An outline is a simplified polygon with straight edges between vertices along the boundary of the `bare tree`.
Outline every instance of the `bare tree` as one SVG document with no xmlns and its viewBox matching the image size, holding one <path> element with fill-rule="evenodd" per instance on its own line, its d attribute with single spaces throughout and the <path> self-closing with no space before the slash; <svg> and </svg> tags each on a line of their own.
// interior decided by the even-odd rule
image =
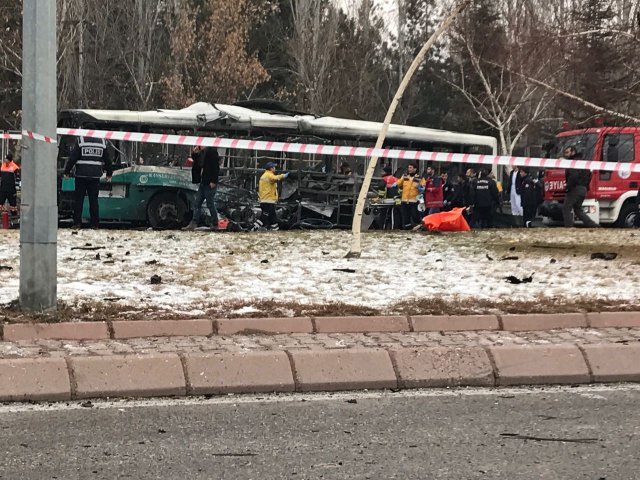
<svg viewBox="0 0 640 480">
<path fill-rule="evenodd" d="M 138 107 L 145 110 L 150 102 L 162 75 L 162 69 L 158 67 L 164 63 L 161 59 L 163 55 L 162 50 L 168 46 L 161 40 L 166 31 L 162 22 L 165 12 L 165 2 L 161 0 L 136 0 L 132 2 L 127 2 L 131 9 L 131 15 L 127 16 L 127 28 L 135 34 L 132 42 L 127 36 L 122 37 L 119 46 L 123 62 L 129 74 L 138 102 Z"/>
<path fill-rule="evenodd" d="M 0 57 L 0 130 L 19 128 L 21 107 L 20 103 L 21 81 L 22 77 L 21 70 L 21 36 L 22 32 L 21 11 L 20 5 L 16 4 L 15 0 L 0 0 Z"/>
<path fill-rule="evenodd" d="M 545 34 L 526 18 L 527 2 L 523 0 L 507 0 L 500 3 L 501 10 L 475 10 L 475 16 L 467 16 L 465 20 L 460 22 L 454 36 L 452 47 L 458 59 L 459 72 L 455 80 L 447 80 L 467 101 L 472 110 L 482 122 L 496 131 L 502 154 L 510 155 L 528 130 L 541 119 L 554 99 L 555 93 L 529 82 L 512 72 L 525 73 L 533 78 L 549 78 L 557 69 L 556 61 L 560 60 L 547 49 L 544 42 Z M 487 26 L 488 30 L 478 30 L 476 24 L 480 19 L 479 15 L 484 15 L 494 24 Z"/>
<path fill-rule="evenodd" d="M 22 34 L 21 27 L 21 8 L 11 0 L 0 0 L 0 26 L 2 29 L 2 35 L 0 35 L 0 70 L 7 72 L 13 76 L 21 77 L 21 66 L 22 62 L 21 57 L 21 38 Z"/>
<path fill-rule="evenodd" d="M 329 113 L 338 106 L 342 98 L 339 85 L 335 78 L 339 71 L 337 63 L 337 54 L 339 19 L 339 12 L 331 3 L 323 0 L 289 0 L 293 16 L 293 35 L 290 41 L 291 68 L 297 80 L 298 101 L 301 108 L 314 112 L 323 113 Z"/>
</svg>

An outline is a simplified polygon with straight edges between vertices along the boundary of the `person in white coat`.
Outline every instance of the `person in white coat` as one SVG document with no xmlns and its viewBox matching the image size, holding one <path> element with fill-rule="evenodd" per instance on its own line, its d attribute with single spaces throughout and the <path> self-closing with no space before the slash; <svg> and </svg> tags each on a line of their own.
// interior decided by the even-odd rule
<svg viewBox="0 0 640 480">
<path fill-rule="evenodd" d="M 522 180 L 519 174 L 519 169 L 515 166 L 510 173 L 510 202 L 512 215 L 517 217 L 523 216 L 523 210 L 521 202 L 521 196 L 517 193 L 519 189 L 519 186 Z M 520 224 L 517 221 L 516 224 Z"/>
</svg>

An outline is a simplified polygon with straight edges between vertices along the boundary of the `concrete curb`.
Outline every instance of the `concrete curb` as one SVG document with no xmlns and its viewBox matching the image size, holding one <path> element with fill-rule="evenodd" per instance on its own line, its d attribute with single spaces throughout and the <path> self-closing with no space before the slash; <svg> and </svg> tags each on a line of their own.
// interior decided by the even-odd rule
<svg viewBox="0 0 640 480">
<path fill-rule="evenodd" d="M 533 314 L 519 315 L 420 316 L 326 317 L 207 319 L 161 320 L 131 320 L 100 322 L 31 323 L 14 324 L 6 323 L 0 329 L 0 341 L 23 341 L 44 339 L 57 340 L 95 340 L 156 337 L 227 335 L 244 334 L 334 333 L 371 333 L 378 332 L 395 333 L 410 332 L 491 330 L 500 331 L 531 331 L 574 328 L 629 328 L 640 327 L 640 312 L 603 312 L 592 313 Z"/>
<path fill-rule="evenodd" d="M 0 401 L 53 401 L 108 397 L 136 397 L 239 393 L 331 391 L 364 389 L 483 386 L 502 386 L 640 381 L 640 345 L 610 344 L 578 346 L 574 344 L 555 345 L 520 345 L 460 348 L 452 347 L 406 348 L 367 348 L 310 350 L 252 351 L 244 353 L 167 353 L 53 357 L 41 358 L 0 359 Z"/>
</svg>

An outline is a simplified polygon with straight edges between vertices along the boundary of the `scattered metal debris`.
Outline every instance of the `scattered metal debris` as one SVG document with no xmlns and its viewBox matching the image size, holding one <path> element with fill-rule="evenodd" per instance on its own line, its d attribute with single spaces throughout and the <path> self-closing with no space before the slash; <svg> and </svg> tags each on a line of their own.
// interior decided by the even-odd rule
<svg viewBox="0 0 640 480">
<path fill-rule="evenodd" d="M 591 444 L 596 443 L 601 440 L 597 438 L 580 438 L 542 437 L 525 435 L 514 433 L 501 433 L 500 436 L 508 438 L 518 439 L 523 440 L 528 440 L 542 442 L 549 442 L 572 443 L 578 443 Z"/>
<path fill-rule="evenodd" d="M 532 283 L 533 279 L 533 273 L 531 276 L 527 277 L 521 279 L 512 275 L 505 277 L 505 280 L 510 283 L 513 284 Z"/>
<path fill-rule="evenodd" d="M 593 260 L 596 259 L 601 259 L 607 261 L 611 261 L 616 259 L 618 255 L 617 253 L 611 252 L 606 253 L 596 252 L 597 253 L 592 253 L 590 258 Z"/>
</svg>

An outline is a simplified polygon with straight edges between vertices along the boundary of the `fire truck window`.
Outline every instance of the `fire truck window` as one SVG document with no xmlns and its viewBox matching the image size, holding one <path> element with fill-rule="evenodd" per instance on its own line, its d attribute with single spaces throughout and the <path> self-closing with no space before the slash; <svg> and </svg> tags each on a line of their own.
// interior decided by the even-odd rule
<svg viewBox="0 0 640 480">
<path fill-rule="evenodd" d="M 605 136 L 603 148 L 603 160 L 609 162 L 617 162 L 628 163 L 633 161 L 635 157 L 634 144 L 634 136 L 631 134 L 615 134 Z"/>
</svg>

